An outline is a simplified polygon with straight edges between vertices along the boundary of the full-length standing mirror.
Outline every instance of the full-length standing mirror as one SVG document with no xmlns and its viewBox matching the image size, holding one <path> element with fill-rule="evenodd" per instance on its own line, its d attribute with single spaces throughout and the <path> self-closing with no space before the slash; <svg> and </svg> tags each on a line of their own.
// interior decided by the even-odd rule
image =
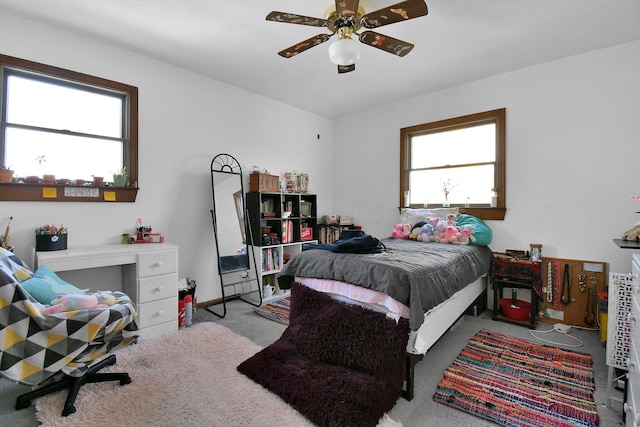
<svg viewBox="0 0 640 427">
<path fill-rule="evenodd" d="M 213 208 L 211 212 L 216 249 L 218 270 L 220 278 L 222 297 L 221 301 L 205 308 L 209 311 L 220 317 L 226 316 L 226 301 L 233 299 L 240 299 L 255 306 L 261 305 L 262 301 L 259 282 L 256 268 L 252 269 L 251 265 L 256 266 L 253 246 L 247 245 L 247 240 L 251 238 L 251 231 L 248 225 L 245 204 L 242 170 L 236 159 L 228 154 L 219 154 L 211 161 L 211 176 Z M 255 292 L 258 296 L 257 303 L 244 297 Z M 223 306 L 222 313 L 215 312 L 211 307 L 219 304 Z"/>
</svg>

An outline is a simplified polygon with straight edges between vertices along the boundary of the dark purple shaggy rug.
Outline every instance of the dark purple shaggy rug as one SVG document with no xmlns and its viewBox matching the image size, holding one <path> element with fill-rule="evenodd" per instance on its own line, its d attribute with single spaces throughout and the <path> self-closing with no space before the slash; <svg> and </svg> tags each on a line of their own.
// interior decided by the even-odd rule
<svg viewBox="0 0 640 427">
<path fill-rule="evenodd" d="M 275 393 L 315 424 L 321 426 L 376 426 L 381 417 L 392 408 L 402 392 L 404 354 L 410 329 L 406 318 L 397 323 L 383 314 L 367 309 L 339 302 L 322 293 L 295 282 L 291 290 L 291 307 L 288 327 L 279 339 L 239 365 L 238 371 Z"/>
</svg>

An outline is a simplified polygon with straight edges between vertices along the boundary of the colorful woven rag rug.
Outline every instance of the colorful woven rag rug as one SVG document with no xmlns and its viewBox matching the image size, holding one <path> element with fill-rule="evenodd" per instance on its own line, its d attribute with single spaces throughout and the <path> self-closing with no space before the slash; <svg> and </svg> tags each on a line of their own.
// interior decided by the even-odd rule
<svg viewBox="0 0 640 427">
<path fill-rule="evenodd" d="M 599 426 L 599 419 L 593 397 L 595 387 L 592 365 L 592 356 L 534 343 L 482 329 L 470 341 L 453 363 L 445 372 L 434 396 L 434 400 L 504 426 L 551 426 L 556 427 Z"/>
<path fill-rule="evenodd" d="M 256 313 L 260 315 L 269 319 L 285 325 L 289 325 L 289 319 L 290 301 L 289 297 L 284 297 L 277 300 L 271 302 L 265 305 L 258 307 L 254 309 Z"/>
</svg>

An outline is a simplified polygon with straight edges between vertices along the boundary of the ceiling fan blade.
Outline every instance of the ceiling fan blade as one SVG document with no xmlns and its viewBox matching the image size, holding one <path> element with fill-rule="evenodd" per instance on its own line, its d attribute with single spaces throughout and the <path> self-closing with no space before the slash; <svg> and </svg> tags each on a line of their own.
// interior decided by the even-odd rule
<svg viewBox="0 0 640 427">
<path fill-rule="evenodd" d="M 348 17 L 355 16 L 357 12 L 359 4 L 359 0 L 335 0 L 336 12 L 344 17 Z"/>
<path fill-rule="evenodd" d="M 425 0 L 407 0 L 385 8 L 369 13 L 362 17 L 361 22 L 362 26 L 369 29 L 378 27 L 427 15 L 428 11 Z"/>
<path fill-rule="evenodd" d="M 371 31 L 364 31 L 359 36 L 359 40 L 364 44 L 369 45 L 382 50 L 396 55 L 402 57 L 408 54 L 413 49 L 414 45 L 410 43 Z"/>
<path fill-rule="evenodd" d="M 319 34 L 314 36 L 299 43 L 281 51 L 277 54 L 285 58 L 289 58 L 294 56 L 324 42 L 328 41 L 333 34 Z"/>
<path fill-rule="evenodd" d="M 352 65 L 339 65 L 337 66 L 339 75 L 340 74 L 347 73 L 355 70 L 355 64 L 350 64 Z"/>
<path fill-rule="evenodd" d="M 290 13 L 273 11 L 266 16 L 266 20 L 275 22 L 279 22 L 295 24 L 311 26 L 318 27 L 325 27 L 328 25 L 328 21 L 324 19 L 311 17 Z"/>
</svg>

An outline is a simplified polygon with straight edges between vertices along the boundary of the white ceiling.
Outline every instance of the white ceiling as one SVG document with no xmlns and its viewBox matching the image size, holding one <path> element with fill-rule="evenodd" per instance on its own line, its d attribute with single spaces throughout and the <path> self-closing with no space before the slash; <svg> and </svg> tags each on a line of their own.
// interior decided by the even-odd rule
<svg viewBox="0 0 640 427">
<path fill-rule="evenodd" d="M 0 11 L 38 21 L 134 51 L 276 100 L 331 118 L 540 63 L 640 39 L 640 0 L 427 0 L 429 15 L 382 27 L 375 31 L 415 44 L 413 51 L 403 58 L 365 46 L 355 72 L 338 75 L 335 65 L 329 61 L 327 50 L 330 43 L 324 43 L 287 60 L 279 56 L 277 52 L 319 33 L 329 32 L 325 29 L 266 21 L 265 16 L 273 10 L 321 18 L 333 1 L 291 0 L 55 0 L 0 0 Z M 394 4 L 400 0 L 360 0 L 366 11 L 372 11 Z"/>
</svg>

